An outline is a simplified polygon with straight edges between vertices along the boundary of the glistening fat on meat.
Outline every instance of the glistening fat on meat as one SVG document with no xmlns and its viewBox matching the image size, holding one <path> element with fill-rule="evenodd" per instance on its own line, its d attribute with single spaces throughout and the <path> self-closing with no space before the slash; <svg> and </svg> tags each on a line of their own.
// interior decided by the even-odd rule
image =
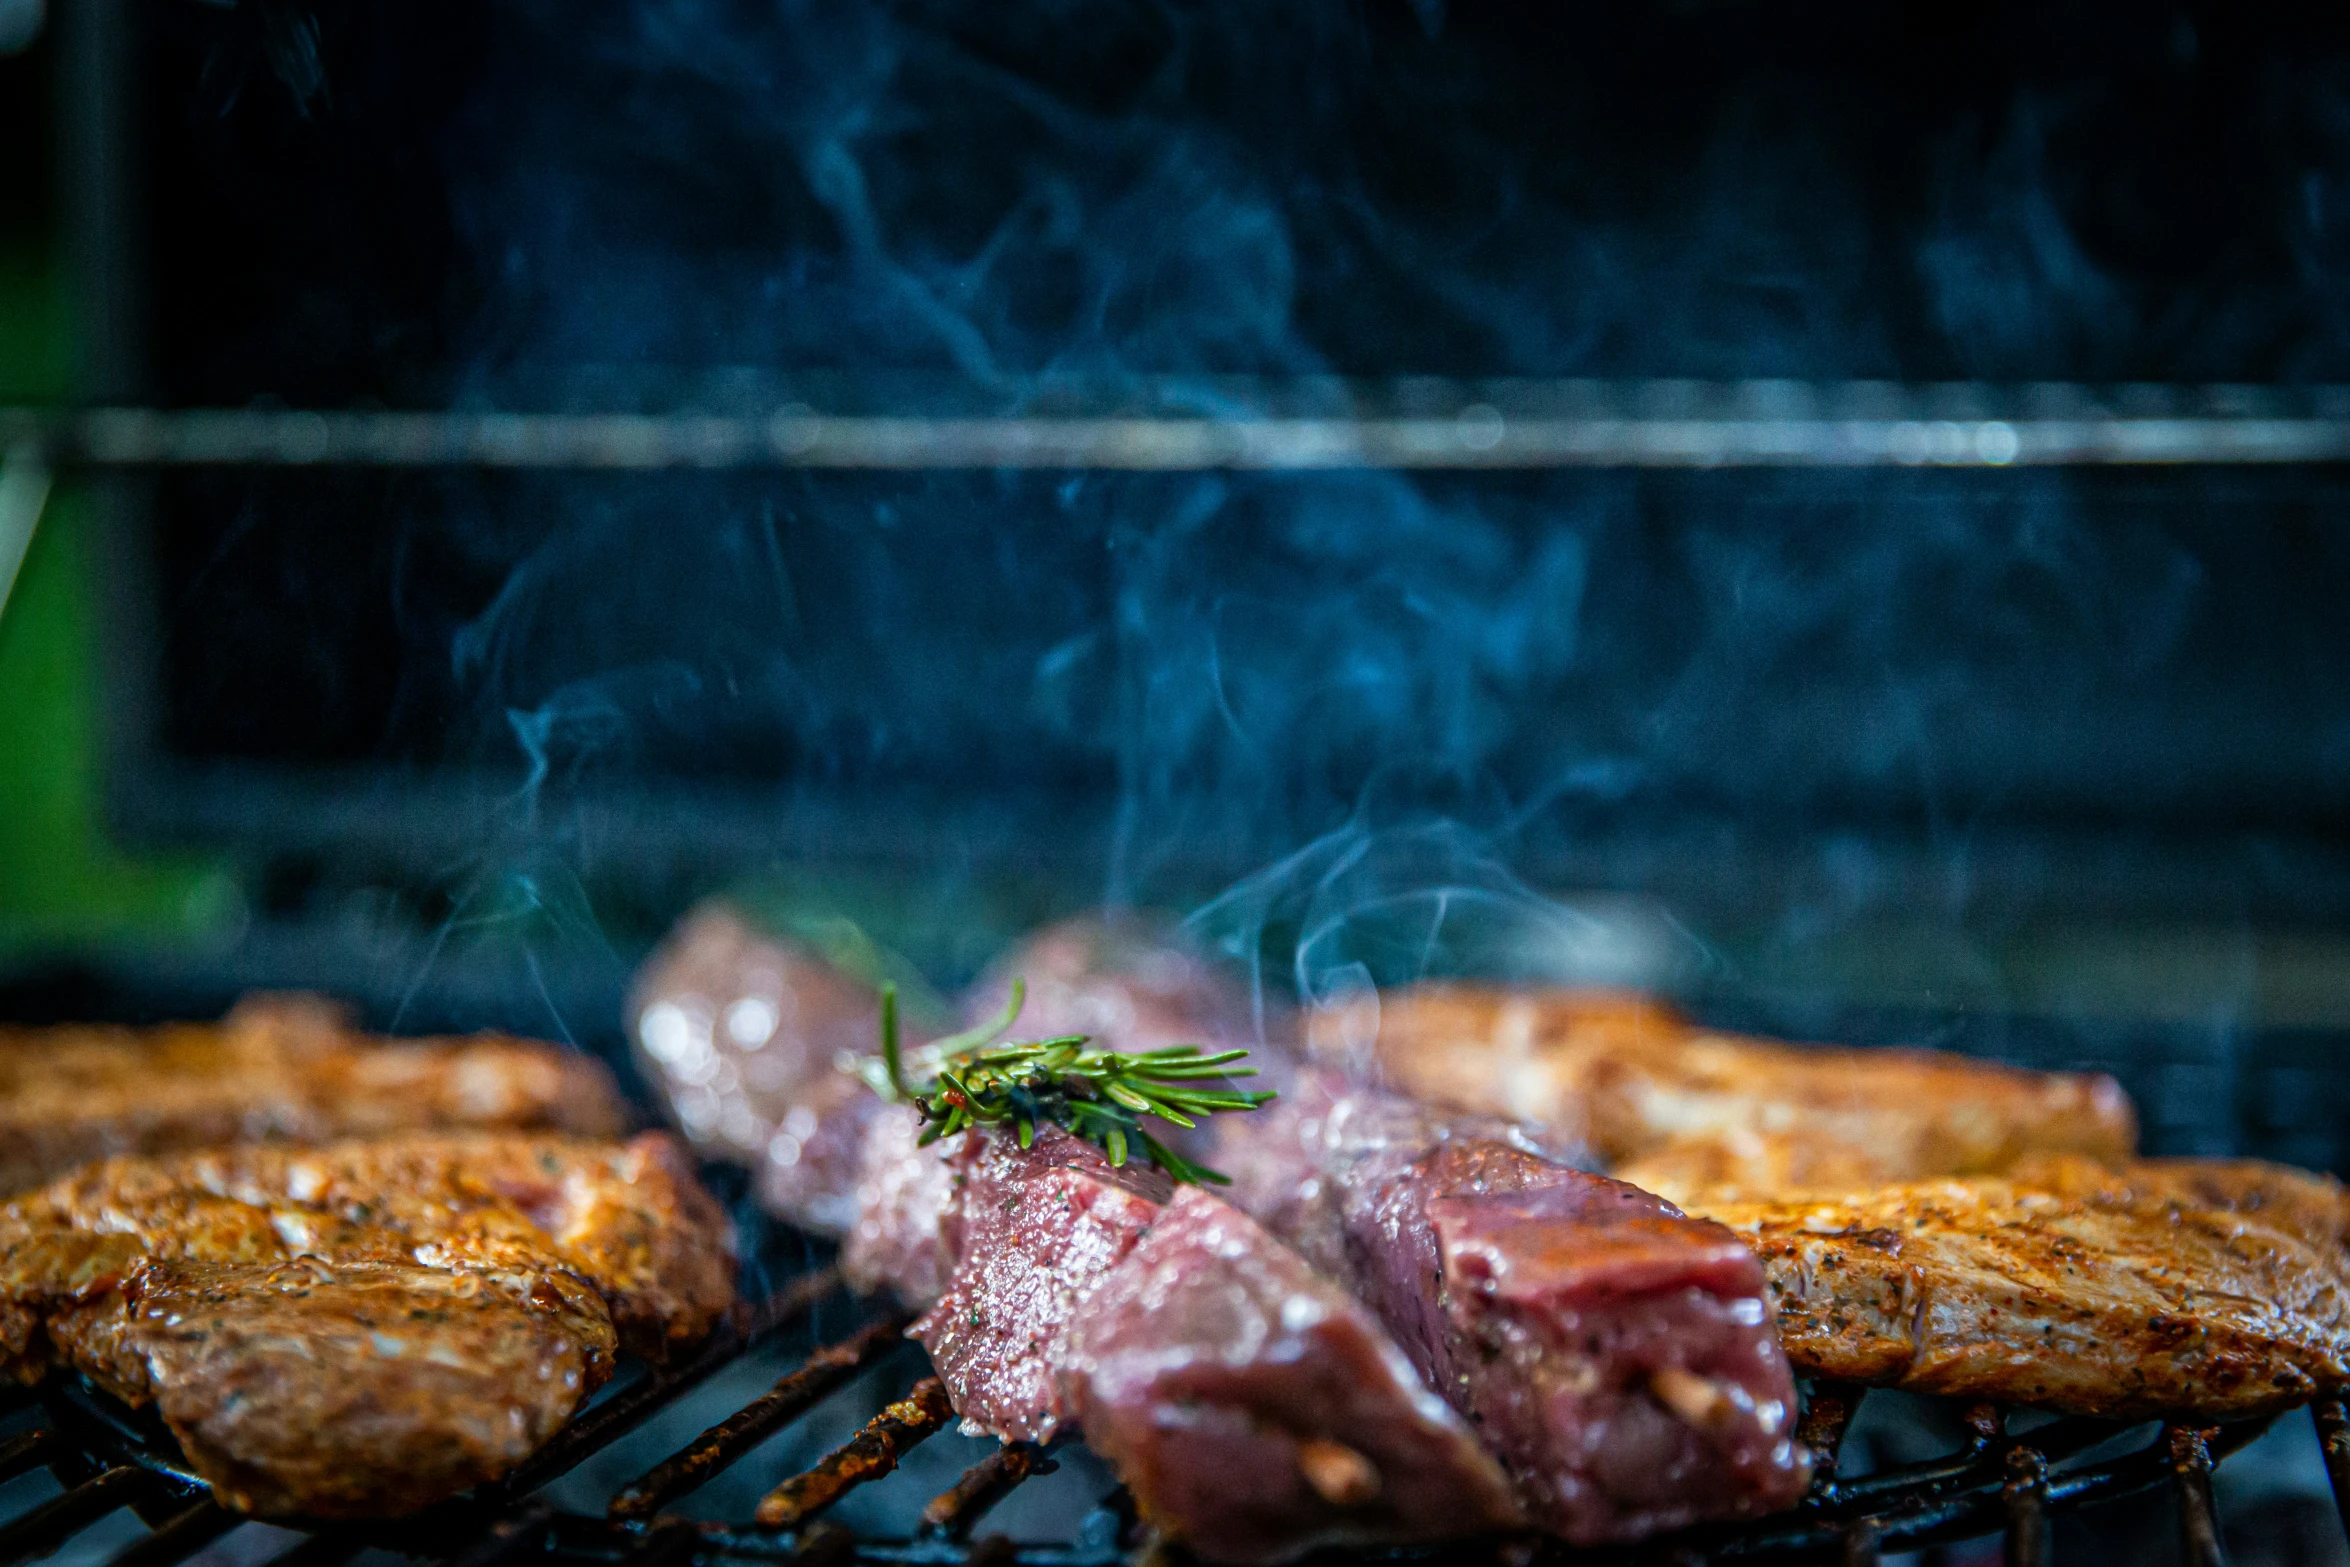
<svg viewBox="0 0 2350 1567">
<path fill-rule="evenodd" d="M 1193 1187 L 1171 1195 L 1162 1178 L 1111 1168 L 1094 1147 L 1048 1126 L 1028 1151 L 1009 1140 L 964 1133 L 963 1256 L 946 1295 L 916 1327 L 966 1425 L 1008 1438 L 1045 1440 L 1075 1422 L 1126 1481 L 1145 1515 L 1214 1560 L 1275 1561 L 1324 1543 L 1444 1538 L 1519 1522 L 1506 1480 L 1457 1415 L 1427 1389 L 1370 1314 L 1237 1210 Z"/>
<path fill-rule="evenodd" d="M 1371 1307 L 1424 1376 L 1461 1412 L 1508 1471 L 1532 1520 L 1576 1544 L 1632 1539 L 1706 1519 L 1766 1513 L 1796 1501 L 1809 1481 L 1810 1457 L 1793 1441 L 1794 1387 L 1773 1333 L 1761 1267 L 1750 1250 L 1722 1226 L 1688 1219 L 1649 1193 L 1549 1161 L 1479 1117 L 1451 1117 L 1385 1094 L 1309 1078 L 1284 1105 L 1222 1124 L 1218 1152 L 1236 1179 L 1234 1199 Z"/>
</svg>

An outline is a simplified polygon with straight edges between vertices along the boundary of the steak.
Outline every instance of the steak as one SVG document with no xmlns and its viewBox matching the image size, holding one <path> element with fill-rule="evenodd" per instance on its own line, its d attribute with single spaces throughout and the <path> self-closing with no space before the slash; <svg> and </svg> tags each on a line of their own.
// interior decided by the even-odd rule
<svg viewBox="0 0 2350 1567">
<path fill-rule="evenodd" d="M 252 1513 L 350 1518 L 406 1513 L 507 1473 L 555 1434 L 626 1350 L 659 1360 L 706 1335 L 732 1303 L 732 1238 L 722 1213 L 695 1181 L 683 1151 L 659 1134 L 619 1143 L 509 1133 L 345 1143 L 307 1150 L 251 1145 L 161 1160 L 107 1160 L 0 1207 L 0 1369 L 29 1382 L 61 1362 L 135 1404 L 152 1401 L 224 1504 Z"/>
<path fill-rule="evenodd" d="M 1025 1151 L 1013 1139 L 963 1134 L 960 1258 L 941 1298 L 909 1331 L 924 1344 L 968 1432 L 987 1431 L 1009 1440 L 1046 1441 L 1070 1418 L 1060 1372 L 1067 1359 L 1066 1336 L 1082 1302 L 1133 1249 L 1173 1194 L 1169 1181 L 1153 1168 L 1113 1168 L 1093 1145 L 1048 1124 Z"/>
<path fill-rule="evenodd" d="M 1127 1482 L 1145 1519 L 1182 1536 L 1204 1557 L 1258 1563 L 1325 1546 L 1407 1542 L 1518 1528 L 1524 1523 L 1505 1478 L 1444 1401 L 1433 1394 L 1367 1311 L 1236 1209 L 1189 1186 L 1082 1302 L 1070 1326 L 1061 1380 L 1088 1441 Z"/>
<path fill-rule="evenodd" d="M 1373 1309 L 1424 1377 L 1462 1413 L 1508 1472 L 1532 1521 L 1578 1544 L 1634 1539 L 1704 1519 L 1758 1514 L 1792 1504 L 1808 1484 L 1811 1457 L 1794 1442 L 1795 1389 L 1773 1335 L 1760 1265 L 1738 1238 L 1625 1184 L 1549 1160 L 1523 1135 L 1483 1117 L 1451 1117 L 1390 1095 L 1309 1077 L 1283 1106 L 1225 1124 L 1219 1151 L 1235 1179 L 1234 1200 Z"/>
<path fill-rule="evenodd" d="M 1530 1121 L 1587 1144 L 1602 1168 L 1685 1192 L 1716 1184 L 1762 1190 L 1787 1179 L 1844 1184 L 1997 1172 L 2030 1155 L 2072 1152 L 2107 1161 L 2126 1159 L 2135 1148 L 2135 1117 L 2117 1083 L 2103 1074 L 2038 1073 L 1922 1050 L 1836 1049 L 1701 1032 L 1651 1003 L 1605 994 L 1424 984 L 1318 1019 L 1317 1041 L 1376 1041 L 1371 1053 L 1389 1083 L 1416 1098 Z"/>
<path fill-rule="evenodd" d="M 246 1140 L 323 1141 L 345 1137 L 468 1127 L 560 1130 L 586 1135 L 615 1135 L 627 1125 L 626 1112 L 607 1073 L 583 1055 L 547 1044 L 499 1036 L 395 1042 L 357 1035 L 337 1009 L 310 997 L 251 997 L 217 1025 L 174 1024 L 141 1030 L 89 1026 L 0 1030 L 0 1193 L 23 1190 L 80 1165 L 111 1156 L 167 1153 Z"/>
<path fill-rule="evenodd" d="M 2338 1187 L 2270 1167 L 2160 1162 L 2115 1173 L 2072 1160 L 2006 1176 L 1905 1183 L 1859 1196 L 1724 1201 L 1701 1210 L 1751 1240 L 1763 1259 L 1787 1354 L 1799 1370 L 1819 1376 L 1972 1399 L 1993 1399 L 2106 1418 L 2184 1417 L 2216 1421 L 2273 1413 L 2343 1384 L 2350 1351 Z"/>
<path fill-rule="evenodd" d="M 997 961 L 970 993 L 964 1011 L 973 1023 L 1001 1012 L 1014 977 L 1024 981 L 1026 1000 L 1018 1028 L 1027 1038 L 1084 1033 L 1108 1048 L 1135 1053 L 1188 1044 L 1204 1047 L 1253 1046 L 1260 1033 L 1248 991 L 1184 942 L 1171 923 L 1148 916 L 1098 914 L 1073 918 L 1039 931 Z"/>
<path fill-rule="evenodd" d="M 1158 1172 L 1113 1169 L 1092 1145 L 1046 1126 L 1029 1149 L 973 1131 L 959 1136 L 963 1253 L 945 1295 L 915 1327 L 968 1430 L 1043 1442 L 1077 1424 L 1128 1485 L 1143 1516 L 1212 1559 L 1264 1563 L 1337 1541 L 1427 1539 L 1508 1527 L 1521 1521 L 1505 1479 L 1455 1414 L 1431 1393 L 1370 1314 L 1237 1210 L 1192 1187 L 1173 1193 Z"/>
<path fill-rule="evenodd" d="M 761 1202 L 768 1210 L 818 1234 L 846 1235 L 856 1222 L 855 1191 L 866 1131 L 880 1101 L 845 1067 L 875 1052 L 878 1039 L 878 991 L 799 946 L 764 934 L 723 903 L 712 903 L 689 916 L 648 963 L 631 997 L 630 1016 L 640 1058 L 687 1138 L 705 1155 L 754 1167 Z"/>
</svg>

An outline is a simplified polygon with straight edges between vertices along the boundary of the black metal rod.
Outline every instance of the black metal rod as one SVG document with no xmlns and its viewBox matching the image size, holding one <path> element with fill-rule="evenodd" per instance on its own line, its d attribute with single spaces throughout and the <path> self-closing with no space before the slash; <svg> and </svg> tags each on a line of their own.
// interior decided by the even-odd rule
<svg viewBox="0 0 2350 1567">
<path fill-rule="evenodd" d="M 1844 1527 L 1839 1550 L 1840 1567 L 1877 1567 L 1881 1560 L 1880 1527 L 1875 1519 L 1863 1517 Z"/>
<path fill-rule="evenodd" d="M 837 1270 L 825 1268 L 792 1281 L 760 1302 L 737 1310 L 733 1322 L 684 1364 L 658 1370 L 574 1418 L 559 1434 L 501 1484 L 507 1495 L 526 1495 L 622 1435 L 794 1321 L 841 1286 Z"/>
<path fill-rule="evenodd" d="M 491 1522 L 471 1548 L 451 1558 L 447 1567 L 502 1567 L 529 1554 L 542 1553 L 553 1525 L 555 1506 L 542 1498 L 533 1500 L 504 1517 Z"/>
<path fill-rule="evenodd" d="M 2224 1554 L 2220 1539 L 2211 1484 L 2213 1462 L 2210 1450 L 2210 1430 L 2173 1426 L 2166 1430 L 2177 1503 L 2182 1560 L 2190 1567 L 2224 1567 Z"/>
<path fill-rule="evenodd" d="M 937 1431 L 953 1416 L 952 1408 L 941 1383 L 936 1377 L 923 1379 L 901 1400 L 888 1406 L 856 1435 L 809 1470 L 783 1481 L 760 1502 L 755 1517 L 760 1527 L 779 1530 L 795 1528 L 858 1486 L 893 1472 L 904 1453 Z"/>
<path fill-rule="evenodd" d="M 1028 1478 L 1054 1472 L 1058 1467 L 1038 1444 L 1009 1441 L 968 1470 L 950 1488 L 931 1499 L 923 1513 L 923 1531 L 935 1537 L 958 1539 L 967 1535 L 978 1519 Z"/>
<path fill-rule="evenodd" d="M 166 1494 L 174 1488 L 168 1480 L 143 1469 L 126 1465 L 105 1470 L 0 1528 L 0 1563 L 8 1567 L 48 1555 L 68 1539 L 102 1517 L 140 1501 Z"/>
<path fill-rule="evenodd" d="M 1833 1498 L 1837 1491 L 1837 1470 L 1842 1444 L 1867 1389 L 1857 1384 L 1823 1381 L 1814 1384 L 1797 1428 L 1797 1440 L 1815 1455 L 1815 1468 L 1811 1484 L 1811 1496 L 1823 1501 Z"/>
<path fill-rule="evenodd" d="M 0 1444 L 0 1484 L 43 1465 L 61 1449 L 61 1438 L 54 1428 L 42 1427 L 10 1438 Z"/>
<path fill-rule="evenodd" d="M 647 1519 L 671 1501 L 703 1485 L 843 1385 L 864 1368 L 904 1344 L 905 1314 L 896 1314 L 843 1341 L 817 1349 L 801 1367 L 779 1380 L 769 1391 L 725 1421 L 710 1428 L 619 1492 L 608 1505 L 608 1516 L 619 1519 Z"/>
<path fill-rule="evenodd" d="M 2321 1441 L 2321 1450 L 2339 1516 L 2346 1535 L 2350 1535 L 2350 1412 L 2340 1396 L 2319 1399 L 2311 1408 Z"/>
<path fill-rule="evenodd" d="M 2032 1448 L 2020 1446 L 2009 1451 L 2006 1462 L 2008 1477 L 2002 1493 L 2005 1530 L 2003 1545 L 2005 1567 L 2047 1567 L 2049 1552 L 2047 1509 L 2047 1469 L 2045 1456 Z"/>
<path fill-rule="evenodd" d="M 339 1531 L 312 1535 L 296 1543 L 267 1563 L 265 1567 L 338 1567 L 370 1547 L 370 1542 L 355 1531 Z"/>
<path fill-rule="evenodd" d="M 207 1498 L 179 1511 L 147 1535 L 125 1547 L 113 1557 L 106 1567 L 164 1567 L 182 1560 L 244 1521 Z"/>
</svg>

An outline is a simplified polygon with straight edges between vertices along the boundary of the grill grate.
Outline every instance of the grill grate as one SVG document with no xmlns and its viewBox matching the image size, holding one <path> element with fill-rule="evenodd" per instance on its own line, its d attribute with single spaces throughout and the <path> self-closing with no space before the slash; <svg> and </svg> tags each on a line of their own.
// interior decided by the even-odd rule
<svg viewBox="0 0 2350 1567">
<path fill-rule="evenodd" d="M 846 1495 L 891 1473 L 903 1457 L 951 1421 L 942 1390 L 925 1377 L 812 1466 L 772 1483 L 753 1514 L 738 1521 L 697 1521 L 666 1511 L 814 1411 L 826 1399 L 905 1349 L 903 1314 L 864 1312 L 853 1332 L 813 1351 L 768 1390 L 619 1486 L 602 1517 L 560 1508 L 538 1492 L 710 1379 L 843 1299 L 836 1273 L 822 1266 L 799 1273 L 735 1317 L 690 1361 L 631 1381 L 595 1404 L 507 1482 L 401 1523 L 324 1527 L 271 1558 L 267 1567 L 337 1567 L 374 1548 L 463 1567 L 553 1563 L 566 1567 L 702 1567 L 789 1561 L 815 1567 L 1105 1567 L 1175 1558 L 1138 1526 L 1124 1493 L 1112 1490 L 1056 1542 L 1020 1544 L 975 1532 L 987 1513 L 1026 1481 L 1058 1468 L 1048 1450 L 1021 1443 L 991 1451 L 889 1535 L 851 1530 L 826 1515 Z M 1618 1554 L 1625 1561 L 1691 1563 L 1795 1560 L 1874 1564 L 1882 1554 L 2003 1532 L 2009 1564 L 2045 1567 L 2052 1516 L 2068 1508 L 2168 1486 L 2176 1499 L 2182 1559 L 2192 1567 L 2216 1567 L 2222 1557 L 2211 1470 L 2266 1429 L 2268 1421 L 2209 1428 L 2024 1417 L 1988 1404 L 1957 1409 L 1959 1442 L 1938 1456 L 1847 1479 L 1824 1473 L 1796 1510 L 1742 1525 L 1709 1525 Z M 131 1510 L 151 1531 L 114 1553 L 105 1567 L 169 1567 L 188 1560 L 245 1520 L 213 1504 L 161 1424 L 67 1377 L 0 1403 L 0 1415 L 34 1414 L 33 1427 L 0 1441 L 0 1484 L 46 1467 L 66 1489 L 0 1525 L 0 1567 L 42 1558 L 109 1516 Z M 1356 1553 L 1366 1564 L 1471 1563 L 1521 1567 L 1557 1552 L 1500 1541 Z M 1865 1398 L 1861 1388 L 1826 1383 L 1811 1388 L 1799 1434 L 1817 1450 L 1840 1451 Z M 2350 1528 L 2350 1414 L 2333 1398 L 2314 1410 L 2335 1497 Z"/>
</svg>

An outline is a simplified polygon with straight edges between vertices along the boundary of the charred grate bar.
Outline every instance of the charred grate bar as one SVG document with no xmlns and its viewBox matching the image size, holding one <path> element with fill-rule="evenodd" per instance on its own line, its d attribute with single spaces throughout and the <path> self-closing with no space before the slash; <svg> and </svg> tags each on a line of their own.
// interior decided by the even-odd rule
<svg viewBox="0 0 2350 1567">
<path fill-rule="evenodd" d="M 492 1490 L 401 1523 L 326 1527 L 278 1555 L 268 1567 L 335 1567 L 374 1546 L 465 1567 L 548 1562 L 646 1567 L 795 1562 L 805 1567 L 1102 1567 L 1186 1559 L 1139 1527 L 1123 1491 L 1096 1499 L 1058 1541 L 1016 1544 L 975 1527 L 1023 1483 L 1058 1467 L 1045 1449 L 1017 1443 L 993 1451 L 916 1509 L 899 1534 L 864 1535 L 824 1516 L 852 1492 L 880 1481 L 953 1418 L 937 1379 L 925 1377 L 807 1470 L 776 1480 L 750 1520 L 702 1522 L 666 1511 L 903 1348 L 904 1315 L 888 1313 L 813 1351 L 765 1392 L 617 1488 L 603 1517 L 562 1510 L 537 1491 L 840 1294 L 838 1276 L 828 1268 L 802 1274 L 738 1313 L 713 1343 L 683 1365 L 639 1377 L 593 1406 L 521 1472 Z M 2266 1420 L 2210 1428 L 2054 1418 L 2029 1425 L 1992 1404 L 1957 1409 L 1960 1441 L 1945 1454 L 1848 1479 L 1827 1470 L 1797 1509 L 1742 1525 L 1708 1525 L 1641 1548 L 1637 1559 L 1683 1562 L 1810 1561 L 1874 1564 L 1885 1554 L 2000 1533 L 2015 1567 L 2047 1567 L 2051 1519 L 2064 1510 L 2169 1486 L 2178 1512 L 2182 1560 L 2196 1567 L 2220 1563 L 2221 1534 L 2211 1481 L 2214 1466 L 2267 1430 Z M 37 1424 L 0 1442 L 0 1483 L 46 1468 L 67 1488 L 0 1525 L 0 1567 L 38 1560 L 98 1521 L 132 1508 L 152 1531 L 119 1550 L 107 1567 L 173 1567 L 244 1521 L 210 1501 L 159 1424 L 71 1380 L 0 1402 L 0 1412 L 35 1412 Z M 1797 1434 L 1824 1453 L 1839 1453 L 1867 1397 L 1863 1389 L 1828 1382 L 1811 1388 Z M 1504 1540 L 1356 1553 L 1363 1564 L 1523 1563 L 1560 1554 Z M 2350 1519 L 2350 1413 L 2333 1397 L 2313 1409 L 2337 1503 Z"/>
</svg>

